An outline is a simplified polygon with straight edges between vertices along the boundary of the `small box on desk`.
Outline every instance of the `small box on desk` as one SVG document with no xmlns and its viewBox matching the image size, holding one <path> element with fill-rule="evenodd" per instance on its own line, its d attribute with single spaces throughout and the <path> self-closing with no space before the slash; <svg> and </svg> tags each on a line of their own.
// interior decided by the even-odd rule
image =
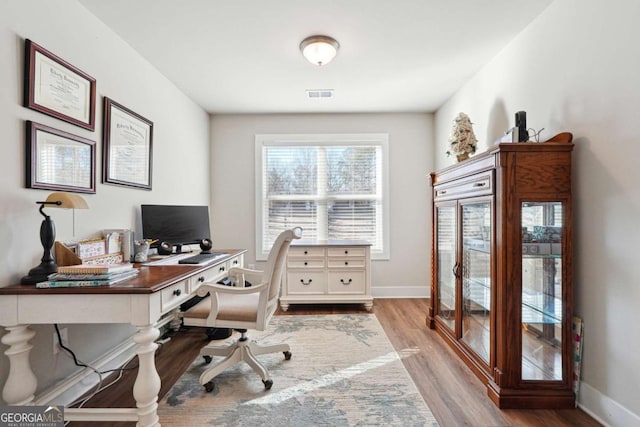
<svg viewBox="0 0 640 427">
<path fill-rule="evenodd" d="M 82 258 L 79 253 L 77 253 L 76 248 L 66 246 L 66 245 L 60 242 L 56 241 L 54 246 L 56 263 L 57 265 L 62 266 L 85 264 L 91 265 L 92 264 L 117 264 L 123 262 L 123 256 L 122 252 L 93 256 Z"/>
</svg>

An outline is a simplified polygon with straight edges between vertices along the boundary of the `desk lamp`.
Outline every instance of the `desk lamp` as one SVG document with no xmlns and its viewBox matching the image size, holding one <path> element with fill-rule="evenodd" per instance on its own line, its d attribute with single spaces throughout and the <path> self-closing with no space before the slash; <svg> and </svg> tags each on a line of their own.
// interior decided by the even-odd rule
<svg viewBox="0 0 640 427">
<path fill-rule="evenodd" d="M 28 275 L 21 279 L 21 284 L 33 284 L 47 280 L 48 275 L 57 272 L 57 267 L 52 252 L 52 248 L 55 241 L 55 225 L 51 217 L 42 210 L 46 207 L 73 209 L 87 209 L 88 206 L 85 200 L 79 195 L 63 192 L 54 192 L 49 195 L 45 201 L 37 201 L 36 203 L 40 205 L 39 211 L 44 217 L 40 229 L 40 238 L 44 251 L 40 264 L 29 271 Z"/>
</svg>

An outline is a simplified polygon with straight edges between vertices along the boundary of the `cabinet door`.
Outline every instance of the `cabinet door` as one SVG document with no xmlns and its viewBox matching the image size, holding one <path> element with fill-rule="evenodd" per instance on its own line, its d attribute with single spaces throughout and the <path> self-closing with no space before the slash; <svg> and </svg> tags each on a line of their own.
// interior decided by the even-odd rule
<svg viewBox="0 0 640 427">
<path fill-rule="evenodd" d="M 462 256 L 462 330 L 461 339 L 483 360 L 488 364 L 490 360 L 491 326 L 490 316 L 491 312 L 492 276 L 491 271 L 492 209 L 492 203 L 490 198 L 481 201 L 461 202 Z"/>
<path fill-rule="evenodd" d="M 522 305 L 521 310 L 522 332 L 522 380 L 563 381 L 562 351 L 564 347 L 562 342 L 564 334 L 563 328 L 567 319 L 563 319 L 563 249 L 564 245 L 563 214 L 563 202 L 523 202 L 521 211 L 522 243 Z"/>
<path fill-rule="evenodd" d="M 456 307 L 456 276 L 458 267 L 456 249 L 457 223 L 457 206 L 455 202 L 453 203 L 440 203 L 435 205 L 436 225 L 435 231 L 437 274 L 437 297 L 436 314 L 440 320 L 453 331 L 455 331 Z"/>
</svg>

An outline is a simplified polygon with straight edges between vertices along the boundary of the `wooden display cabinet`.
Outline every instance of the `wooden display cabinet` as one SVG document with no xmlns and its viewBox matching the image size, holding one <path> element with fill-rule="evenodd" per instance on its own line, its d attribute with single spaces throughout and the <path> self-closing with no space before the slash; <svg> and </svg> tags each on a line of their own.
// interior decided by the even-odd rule
<svg viewBox="0 0 640 427">
<path fill-rule="evenodd" d="M 433 225 L 431 305 L 427 321 L 429 327 L 436 330 L 486 385 L 490 398 L 501 408 L 574 408 L 575 398 L 572 385 L 572 275 L 571 156 L 573 145 L 569 134 L 561 134 L 565 139 L 560 142 L 498 144 L 480 155 L 430 174 L 433 191 Z"/>
</svg>

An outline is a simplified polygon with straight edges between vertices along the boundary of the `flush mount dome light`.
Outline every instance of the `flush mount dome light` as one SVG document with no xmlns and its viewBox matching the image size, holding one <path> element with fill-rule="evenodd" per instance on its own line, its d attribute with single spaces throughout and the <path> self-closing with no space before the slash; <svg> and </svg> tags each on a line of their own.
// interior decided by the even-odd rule
<svg viewBox="0 0 640 427">
<path fill-rule="evenodd" d="M 305 38 L 300 44 L 300 49 L 304 57 L 310 62 L 315 65 L 321 66 L 330 62 L 336 55 L 339 48 L 339 43 L 331 37 L 322 35 L 315 35 Z"/>
</svg>

